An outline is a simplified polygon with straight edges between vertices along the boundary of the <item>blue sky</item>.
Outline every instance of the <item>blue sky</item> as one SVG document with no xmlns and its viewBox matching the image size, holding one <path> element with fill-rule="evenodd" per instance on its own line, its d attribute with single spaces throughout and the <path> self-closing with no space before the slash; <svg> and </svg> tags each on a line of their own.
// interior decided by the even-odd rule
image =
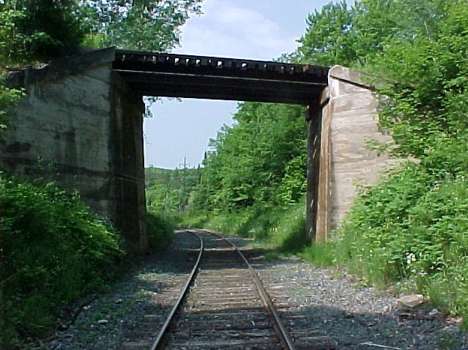
<svg viewBox="0 0 468 350">
<path fill-rule="evenodd" d="M 182 28 L 181 45 L 173 51 L 180 53 L 270 60 L 297 48 L 297 41 L 305 31 L 307 14 L 329 2 L 324 0 L 315 1 L 305 0 L 206 0 L 203 5 L 203 15 L 192 17 Z M 185 157 L 189 166 L 196 166 L 201 162 L 210 138 L 216 137 L 217 132 L 224 124 L 232 125 L 232 116 L 236 109 L 237 102 L 187 99 L 180 100 L 172 99 L 165 99 L 153 106 L 154 118 L 146 119 L 144 123 L 145 161 L 146 165 L 167 168 L 181 167 Z"/>
</svg>

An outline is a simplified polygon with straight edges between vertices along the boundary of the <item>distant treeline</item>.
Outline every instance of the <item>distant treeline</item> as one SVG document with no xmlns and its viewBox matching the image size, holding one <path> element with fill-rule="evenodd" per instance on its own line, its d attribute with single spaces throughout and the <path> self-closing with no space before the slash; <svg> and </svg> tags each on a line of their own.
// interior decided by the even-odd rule
<svg viewBox="0 0 468 350">
<path fill-rule="evenodd" d="M 201 171 L 199 168 L 166 169 L 153 167 L 145 168 L 145 174 L 146 196 L 148 210 L 159 213 L 169 215 L 181 214 L 187 207 L 190 196 L 195 186 L 199 184 Z"/>
</svg>

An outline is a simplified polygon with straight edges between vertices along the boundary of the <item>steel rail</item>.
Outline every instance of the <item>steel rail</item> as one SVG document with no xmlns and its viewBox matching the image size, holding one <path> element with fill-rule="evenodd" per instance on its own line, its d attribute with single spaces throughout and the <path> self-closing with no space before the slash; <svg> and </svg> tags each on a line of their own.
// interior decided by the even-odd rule
<svg viewBox="0 0 468 350">
<path fill-rule="evenodd" d="M 187 231 L 198 237 L 200 241 L 200 245 L 199 252 L 196 262 L 186 283 L 183 288 L 181 293 L 160 331 L 158 335 L 151 348 L 151 350 L 159 350 L 163 344 L 163 340 L 166 333 L 175 316 L 175 315 L 187 293 L 195 277 L 198 270 L 199 266 L 204 250 L 204 243 L 202 238 L 196 232 L 192 231 Z"/>
<path fill-rule="evenodd" d="M 204 231 L 214 235 L 222 239 L 231 245 L 236 251 L 242 259 L 247 266 L 250 272 L 258 291 L 261 298 L 265 306 L 269 312 L 273 319 L 274 323 L 274 327 L 280 335 L 280 340 L 284 345 L 286 350 L 295 350 L 295 347 L 288 333 L 283 325 L 271 299 L 268 294 L 263 284 L 255 270 L 251 265 L 245 256 L 233 242 L 219 234 L 214 232 L 208 231 Z"/>
<path fill-rule="evenodd" d="M 273 320 L 273 326 L 279 335 L 280 341 L 282 343 L 286 350 L 295 350 L 295 347 L 288 333 L 282 323 L 272 301 L 264 287 L 263 284 L 258 275 L 245 256 L 233 242 L 219 234 L 208 230 L 201 231 L 215 236 L 223 240 L 233 247 L 233 248 L 241 258 L 248 268 L 260 297 L 265 307 L 268 311 Z M 183 301 L 188 292 L 191 285 L 194 280 L 199 268 L 200 263 L 204 250 L 204 244 L 203 239 L 196 231 L 187 231 L 199 237 L 200 243 L 200 249 L 197 260 L 187 281 L 176 303 L 173 307 L 151 348 L 151 350 L 158 350 L 162 349 L 163 341 L 167 331 Z"/>
</svg>

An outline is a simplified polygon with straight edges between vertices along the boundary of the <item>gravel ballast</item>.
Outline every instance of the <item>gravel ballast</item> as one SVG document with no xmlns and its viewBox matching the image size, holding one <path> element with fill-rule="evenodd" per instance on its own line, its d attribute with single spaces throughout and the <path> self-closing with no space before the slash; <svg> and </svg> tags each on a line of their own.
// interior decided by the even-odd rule
<svg viewBox="0 0 468 350">
<path fill-rule="evenodd" d="M 270 261 L 265 260 L 261 253 L 247 253 L 252 258 L 252 262 L 272 299 L 277 305 L 281 317 L 290 320 L 306 320 L 310 333 L 326 336 L 333 340 L 337 349 L 377 349 L 462 350 L 468 349 L 468 336 L 456 324 L 426 303 L 411 310 L 403 309 L 398 302 L 398 298 L 387 292 L 364 286 L 350 276 L 332 269 L 316 267 L 295 257 L 286 257 Z M 149 313 L 162 315 L 161 320 L 168 314 L 193 265 L 195 255 L 192 251 L 200 246 L 197 238 L 188 233 L 179 232 L 170 248 L 165 252 L 149 258 L 137 269 L 112 286 L 111 291 L 100 296 L 84 307 L 73 323 L 65 330 L 57 331 L 56 337 L 42 348 L 51 349 L 119 349 L 123 343 L 129 340 L 133 331 L 138 329 L 143 317 Z M 249 245 L 248 241 L 235 238 L 235 242 L 244 247 Z M 155 324 L 155 336 L 160 325 Z"/>
<path fill-rule="evenodd" d="M 386 292 L 363 286 L 350 276 L 332 269 L 319 268 L 294 257 L 256 264 L 257 271 L 275 303 L 287 303 L 294 305 L 294 314 L 307 317 L 311 330 L 333 339 L 339 349 L 375 349 L 462 350 L 468 346 L 467 334 L 462 332 L 455 322 L 450 323 L 442 314 L 428 304 L 424 304 L 414 309 L 402 309 L 397 298 Z"/>
<path fill-rule="evenodd" d="M 192 250 L 199 248 L 199 240 L 190 233 L 178 232 L 171 246 L 164 252 L 156 254 L 147 258 L 133 271 L 112 286 L 109 292 L 101 295 L 89 304 L 83 307 L 73 323 L 65 330 L 57 331 L 55 338 L 42 348 L 58 350 L 68 349 L 72 350 L 85 349 L 93 350 L 112 349 L 119 349 L 131 334 L 144 320 L 145 314 L 159 314 L 163 319 L 168 314 L 189 274 L 194 263 L 194 255 Z M 159 324 L 155 324 L 155 336 L 158 329 Z"/>
</svg>

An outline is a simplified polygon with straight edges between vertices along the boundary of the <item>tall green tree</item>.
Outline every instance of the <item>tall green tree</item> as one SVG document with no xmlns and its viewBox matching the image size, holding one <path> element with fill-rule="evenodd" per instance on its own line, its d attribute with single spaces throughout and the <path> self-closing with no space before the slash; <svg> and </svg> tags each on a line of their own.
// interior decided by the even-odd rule
<svg viewBox="0 0 468 350">
<path fill-rule="evenodd" d="M 316 10 L 307 17 L 307 29 L 305 34 L 300 40 L 300 46 L 298 51 L 300 61 L 310 61 L 316 64 L 330 65 L 339 63 L 346 64 L 355 60 L 357 55 L 353 38 L 353 26 L 352 28 L 353 12 L 344 0 L 337 3 L 330 3 L 326 5 L 320 10 Z"/>
<path fill-rule="evenodd" d="M 0 18 L 2 25 L 0 29 L 0 60 L 1 64 L 24 63 L 33 60 L 44 60 L 74 52 L 83 44 L 94 47 L 116 46 L 129 49 L 169 50 L 179 43 L 180 27 L 185 23 L 191 14 L 200 12 L 201 0 L 161 0 L 157 1 L 143 0 L 5 0 L 0 2 Z"/>
<path fill-rule="evenodd" d="M 371 58 L 383 51 L 390 41 L 397 39 L 412 42 L 421 35 L 433 38 L 437 32 L 438 24 L 446 16 L 449 5 L 459 1 L 428 0 L 423 2 L 415 0 L 361 0 L 350 6 L 344 1 L 330 3 L 310 14 L 307 18 L 307 30 L 300 40 L 300 46 L 298 50 L 298 57 L 302 61 L 328 65 L 340 64 L 347 66 L 365 66 Z"/>
<path fill-rule="evenodd" d="M 24 63 L 33 60 L 42 60 L 66 54 L 76 50 L 84 36 L 85 32 L 81 22 L 80 9 L 76 1 L 72 0 L 6 0 L 0 4 L 0 17 L 2 24 L 0 31 L 0 59 L 2 64 Z"/>
<path fill-rule="evenodd" d="M 84 10 L 88 22 L 92 28 L 91 35 L 96 38 L 95 44 L 102 46 L 116 46 L 121 48 L 143 50 L 169 50 L 179 43 L 180 28 L 187 20 L 191 14 L 199 13 L 202 0 L 160 0 L 156 1 L 148 0 L 83 0 Z"/>
<path fill-rule="evenodd" d="M 212 151 L 207 154 L 202 171 L 201 180 L 193 199 L 194 209 L 209 208 L 213 210 L 239 209 L 249 207 L 255 204 L 262 203 L 269 206 L 282 205 L 294 202 L 301 198 L 304 189 L 305 175 L 305 147 L 306 131 L 303 108 L 298 106 L 257 103 L 248 102 L 241 104 L 234 118 L 236 122 L 235 127 L 224 127 L 219 133 L 216 139 L 211 142 Z M 295 181 L 291 181 L 291 176 L 296 177 Z"/>
</svg>

